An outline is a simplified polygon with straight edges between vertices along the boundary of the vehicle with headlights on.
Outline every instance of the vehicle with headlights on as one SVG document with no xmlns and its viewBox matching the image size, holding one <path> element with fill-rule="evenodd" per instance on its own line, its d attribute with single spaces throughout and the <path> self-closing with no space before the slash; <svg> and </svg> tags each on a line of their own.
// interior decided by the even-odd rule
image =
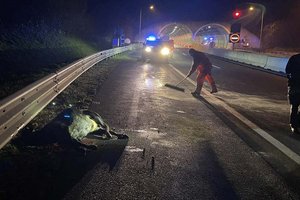
<svg viewBox="0 0 300 200">
<path fill-rule="evenodd" d="M 171 40 L 166 41 L 158 39 L 154 40 L 146 40 L 146 41 L 144 45 L 142 55 L 142 59 L 143 61 L 147 61 L 148 59 L 157 61 L 168 62 L 169 58 L 171 58 L 173 54 L 173 49 L 174 49 L 172 45 L 173 44 Z"/>
</svg>

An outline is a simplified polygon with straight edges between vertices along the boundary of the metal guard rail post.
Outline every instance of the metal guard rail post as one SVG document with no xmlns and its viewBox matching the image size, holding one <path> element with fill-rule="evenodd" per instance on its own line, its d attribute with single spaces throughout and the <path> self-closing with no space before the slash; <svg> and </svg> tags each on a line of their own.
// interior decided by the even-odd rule
<svg viewBox="0 0 300 200">
<path fill-rule="evenodd" d="M 6 144 L 24 127 L 41 111 L 60 93 L 73 82 L 73 81 L 90 68 L 102 60 L 126 51 L 135 49 L 140 47 L 140 44 L 133 44 L 128 46 L 111 49 L 99 52 L 70 64 L 54 73 L 52 73 L 45 77 L 31 84 L 1 101 L 0 104 L 0 149 Z"/>
</svg>

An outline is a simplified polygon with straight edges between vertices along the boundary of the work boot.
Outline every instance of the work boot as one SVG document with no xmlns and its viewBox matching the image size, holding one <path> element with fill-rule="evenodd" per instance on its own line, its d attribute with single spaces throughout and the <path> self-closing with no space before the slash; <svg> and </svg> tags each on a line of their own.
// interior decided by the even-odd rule
<svg viewBox="0 0 300 200">
<path fill-rule="evenodd" d="M 291 130 L 293 134 L 300 134 L 299 128 L 295 127 L 291 125 Z"/>
<path fill-rule="evenodd" d="M 192 95 L 196 97 L 199 97 L 200 96 L 200 92 L 195 91 L 190 93 L 192 94 Z"/>
<path fill-rule="evenodd" d="M 217 89 L 214 89 L 209 93 L 214 94 L 212 93 L 217 93 L 219 91 Z"/>
<path fill-rule="evenodd" d="M 212 85 L 212 91 L 210 92 L 211 94 L 219 92 L 218 91 L 216 85 Z"/>
</svg>

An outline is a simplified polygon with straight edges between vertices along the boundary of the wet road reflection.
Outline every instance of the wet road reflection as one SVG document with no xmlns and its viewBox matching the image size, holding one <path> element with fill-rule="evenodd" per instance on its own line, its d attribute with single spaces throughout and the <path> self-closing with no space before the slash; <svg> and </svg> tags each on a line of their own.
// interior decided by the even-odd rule
<svg viewBox="0 0 300 200">
<path fill-rule="evenodd" d="M 157 70 L 160 70 L 160 72 L 159 76 L 161 76 L 165 77 L 164 72 L 164 70 L 161 70 L 159 65 L 157 64 L 146 63 L 141 65 L 142 69 L 143 67 L 143 75 L 144 84 L 147 89 L 154 90 L 163 87 L 164 85 L 161 80 L 160 77 L 155 76 L 155 75 L 157 72 Z"/>
</svg>

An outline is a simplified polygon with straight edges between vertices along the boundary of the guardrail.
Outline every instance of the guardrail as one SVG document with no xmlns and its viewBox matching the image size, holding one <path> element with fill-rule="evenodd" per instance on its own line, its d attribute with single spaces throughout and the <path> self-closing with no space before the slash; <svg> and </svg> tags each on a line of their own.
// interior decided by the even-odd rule
<svg viewBox="0 0 300 200">
<path fill-rule="evenodd" d="M 6 144 L 25 126 L 47 105 L 60 93 L 77 78 L 91 67 L 101 61 L 105 59 L 123 52 L 137 48 L 139 48 L 139 44 L 134 44 L 129 46 L 106 50 L 92 55 L 79 60 L 61 69 L 55 73 L 52 73 L 24 88 L 12 95 L 6 98 L 0 102 L 0 149 Z"/>
</svg>

